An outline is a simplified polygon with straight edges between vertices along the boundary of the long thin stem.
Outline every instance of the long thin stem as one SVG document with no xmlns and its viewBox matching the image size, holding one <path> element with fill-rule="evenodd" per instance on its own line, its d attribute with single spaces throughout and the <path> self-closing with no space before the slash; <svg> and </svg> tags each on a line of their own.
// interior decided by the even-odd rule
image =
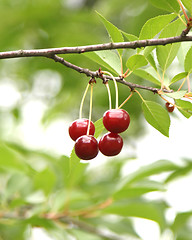
<svg viewBox="0 0 192 240">
<path fill-rule="evenodd" d="M 184 79 L 177 91 L 180 91 L 184 84 L 187 78 L 188 77 L 184 78 Z"/>
<path fill-rule="evenodd" d="M 135 90 L 135 91 L 139 96 L 143 102 L 145 101 L 143 97 L 142 96 L 139 91 Z"/>
<path fill-rule="evenodd" d="M 106 82 L 105 85 L 107 89 L 109 101 L 109 109 L 112 109 L 112 105 L 111 96 L 110 88 L 108 82 Z"/>
<path fill-rule="evenodd" d="M 103 71 L 104 74 L 108 74 L 110 77 L 111 75 L 111 77 L 113 80 L 115 86 L 116 98 L 116 103 L 115 107 L 117 110 L 118 106 L 118 88 L 117 83 L 114 77 L 111 73 L 107 71 Z"/>
<path fill-rule="evenodd" d="M 128 100 L 133 96 L 133 92 L 131 92 L 131 93 L 123 103 L 118 107 L 119 109 L 126 103 L 127 103 Z"/>
<path fill-rule="evenodd" d="M 89 135 L 90 128 L 90 124 L 92 115 L 92 105 L 93 91 L 93 85 L 94 84 L 90 83 L 91 87 L 90 97 L 90 101 L 89 116 L 89 122 L 87 130 L 87 135 Z"/>
<path fill-rule="evenodd" d="M 180 0 L 177 0 L 180 6 L 185 17 L 187 21 L 188 23 L 189 21 L 189 19 L 187 15 L 183 6 Z"/>
<path fill-rule="evenodd" d="M 79 113 L 79 119 L 83 118 L 82 117 L 82 111 L 85 98 L 89 88 L 90 85 L 89 82 L 86 88 L 83 96 L 81 101 Z"/>
</svg>

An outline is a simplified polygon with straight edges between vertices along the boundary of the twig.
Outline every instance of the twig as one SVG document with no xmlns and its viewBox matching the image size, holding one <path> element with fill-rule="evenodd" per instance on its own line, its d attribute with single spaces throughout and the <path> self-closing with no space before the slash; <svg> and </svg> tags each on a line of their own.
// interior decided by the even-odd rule
<svg viewBox="0 0 192 240">
<path fill-rule="evenodd" d="M 18 50 L 14 51 L 0 52 L 0 59 L 14 58 L 29 57 L 51 57 L 52 55 L 59 54 L 78 54 L 88 52 L 105 50 L 120 49 L 128 49 L 126 48 L 133 49 L 140 48 L 150 46 L 165 45 L 180 42 L 192 41 L 192 36 L 186 36 L 181 35 L 179 36 L 159 39 L 139 40 L 130 42 L 126 42 L 112 43 L 113 42 L 102 44 L 92 45 L 73 47 L 50 48 L 48 49 L 26 50 Z"/>
<path fill-rule="evenodd" d="M 56 62 L 58 62 L 69 68 L 71 68 L 80 73 L 82 73 L 89 77 L 98 78 L 102 79 L 103 80 L 113 80 L 111 76 L 106 75 L 102 75 L 97 71 L 92 71 L 88 69 L 82 68 L 71 63 L 56 55 L 53 55 L 47 58 L 53 59 Z M 160 90 L 161 89 L 145 86 L 141 85 L 132 83 L 130 82 L 125 81 L 122 77 L 115 77 L 115 80 L 118 82 L 127 86 L 132 90 L 136 89 L 134 88 L 139 88 L 141 89 L 150 91 L 154 93 L 158 93 Z M 172 92 L 165 89 L 164 92 Z"/>
</svg>

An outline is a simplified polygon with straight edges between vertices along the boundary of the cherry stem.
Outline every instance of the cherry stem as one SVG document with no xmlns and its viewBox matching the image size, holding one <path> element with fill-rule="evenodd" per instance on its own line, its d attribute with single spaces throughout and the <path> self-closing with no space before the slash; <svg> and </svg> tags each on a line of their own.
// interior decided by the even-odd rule
<svg viewBox="0 0 192 240">
<path fill-rule="evenodd" d="M 113 80 L 115 86 L 116 98 L 116 104 L 115 108 L 118 109 L 118 88 L 117 83 L 114 77 L 110 72 L 106 71 L 102 71 L 102 73 L 107 74 L 110 76 L 111 76 L 111 77 Z"/>
<path fill-rule="evenodd" d="M 128 97 L 118 108 L 119 109 L 133 96 L 133 92 L 131 92 L 131 93 Z"/>
<path fill-rule="evenodd" d="M 187 21 L 188 23 L 189 21 L 189 19 L 187 15 L 183 6 L 180 0 L 177 0 L 180 6 L 185 17 Z"/>
<path fill-rule="evenodd" d="M 89 82 L 86 88 L 83 96 L 81 101 L 79 113 L 79 119 L 83 118 L 82 117 L 82 111 L 85 98 L 89 88 L 90 85 Z"/>
<path fill-rule="evenodd" d="M 181 84 L 177 91 L 180 91 L 184 84 L 187 78 L 188 77 L 186 77 Z"/>
<path fill-rule="evenodd" d="M 144 98 L 142 96 L 138 90 L 137 92 L 136 88 L 134 91 L 138 94 L 142 101 L 145 102 Z"/>
<path fill-rule="evenodd" d="M 180 108 L 182 107 L 178 107 L 176 104 L 172 103 L 160 95 L 159 95 L 162 99 L 171 105 L 175 106 L 174 107 Z"/>
<path fill-rule="evenodd" d="M 109 109 L 112 109 L 112 103 L 111 98 L 111 94 L 108 82 L 106 82 L 105 85 L 107 89 L 108 93 L 109 101 Z"/>
<path fill-rule="evenodd" d="M 89 116 L 89 122 L 87 130 L 87 135 L 89 135 L 90 127 L 91 118 L 92 114 L 92 105 L 93 91 L 93 84 L 91 83 L 90 82 L 91 86 L 90 99 L 90 103 Z"/>
</svg>

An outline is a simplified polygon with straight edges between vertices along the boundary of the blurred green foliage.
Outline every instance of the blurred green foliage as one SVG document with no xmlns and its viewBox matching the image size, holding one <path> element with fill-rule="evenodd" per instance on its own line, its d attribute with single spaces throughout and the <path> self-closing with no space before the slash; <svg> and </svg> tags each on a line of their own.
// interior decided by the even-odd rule
<svg viewBox="0 0 192 240">
<path fill-rule="evenodd" d="M 15 139 L 12 132 L 23 122 L 25 104 L 31 100 L 37 100 L 43 104 L 45 110 L 41 122 L 45 126 L 59 117 L 70 119 L 77 118 L 81 97 L 89 79 L 83 75 L 45 58 L 33 58 L 0 60 L 0 88 L 5 83 L 13 86 L 20 94 L 18 100 L 8 105 L 0 105 L 0 217 L 0 240 L 29 240 L 32 227 L 41 227 L 55 240 L 71 239 L 72 235 L 76 240 L 87 239 L 92 240 L 111 239 L 97 232 L 98 229 L 106 229 L 118 239 L 123 236 L 127 238 L 141 239 L 134 227 L 132 217 L 145 218 L 156 222 L 162 233 L 168 228 L 172 230 L 176 240 L 187 240 L 191 239 L 190 219 L 192 215 L 191 211 L 177 214 L 173 222 L 169 222 L 166 217 L 166 212 L 169 208 L 168 204 L 162 199 L 158 201 L 148 199 L 145 194 L 153 192 L 166 192 L 167 184 L 176 178 L 185 176 L 190 173 L 192 168 L 191 159 L 184 160 L 181 167 L 167 160 L 161 160 L 137 170 L 127 176 L 123 176 L 124 166 L 135 159 L 134 157 L 114 158 L 95 168 L 89 168 L 89 164 L 80 162 L 75 156 L 74 152 L 69 156 L 59 156 L 47 150 L 29 149 L 22 141 L 22 135 Z M 34 49 L 94 44 L 108 42 L 108 35 L 95 10 L 100 13 L 121 30 L 139 37 L 140 30 L 147 20 L 158 15 L 167 13 L 162 3 L 159 10 L 150 3 L 159 4 L 158 1 L 140 0 L 81 0 L 77 1 L 65 0 L 1 0 L 0 5 L 0 41 L 1 51 L 5 51 L 21 49 Z M 125 138 L 141 136 L 144 132 L 142 123 L 140 98 L 136 94 L 124 107 L 131 115 L 132 121 L 128 136 L 124 135 Z M 94 90 L 93 121 L 101 118 L 108 105 L 107 91 L 101 81 L 97 80 Z M 82 67 L 96 71 L 101 66 L 82 55 L 71 55 L 64 56 L 66 60 Z M 129 89 L 119 84 L 119 102 L 124 101 L 130 93 Z M 139 76 L 146 76 L 146 72 L 140 72 L 130 77 L 130 81 L 141 84 L 147 84 Z M 149 101 L 157 101 L 157 96 L 143 90 L 141 95 Z M 162 181 L 155 181 L 150 177 L 167 173 Z M 101 122 L 97 122 L 96 129 L 98 136 L 102 129 Z M 134 50 L 125 50 L 124 59 L 132 54 Z M 85 103 L 84 115 L 88 116 L 89 103 Z M 110 83 L 113 99 L 115 94 L 113 83 Z M 156 81 L 151 74 L 154 83 L 148 83 L 148 86 L 156 86 Z M 57 221 L 53 220 L 56 215 Z M 131 36 L 124 34 L 127 38 Z"/>
</svg>

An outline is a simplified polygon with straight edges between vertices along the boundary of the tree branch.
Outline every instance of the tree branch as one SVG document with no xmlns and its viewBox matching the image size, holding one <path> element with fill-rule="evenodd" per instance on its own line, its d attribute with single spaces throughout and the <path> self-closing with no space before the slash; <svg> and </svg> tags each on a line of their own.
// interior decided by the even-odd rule
<svg viewBox="0 0 192 240">
<path fill-rule="evenodd" d="M 73 47 L 50 48 L 48 49 L 26 50 L 18 50 L 14 51 L 0 52 L 0 59 L 14 58 L 29 57 L 49 57 L 56 54 L 78 54 L 88 52 L 105 50 L 120 49 L 133 49 L 150 46 L 165 45 L 180 42 L 192 41 L 192 36 L 190 36 L 180 35 L 180 36 L 158 39 L 141 40 L 130 42 L 125 42 L 111 43 L 113 42 L 102 44 L 92 45 Z"/>
<path fill-rule="evenodd" d="M 110 77 L 112 76 L 104 75 L 100 75 L 98 71 L 92 71 L 88 69 L 82 68 L 71 63 L 56 55 L 53 55 L 47 58 L 53 59 L 56 62 L 58 62 L 62 64 L 67 67 L 71 68 L 80 73 L 82 73 L 89 77 L 95 78 L 99 78 L 105 81 L 108 80 L 114 80 Z M 132 91 L 136 88 L 138 88 L 150 91 L 154 93 L 159 93 L 157 92 L 161 89 L 145 86 L 141 85 L 132 83 L 130 82 L 125 81 L 122 77 L 115 77 L 115 79 L 116 81 L 129 87 Z M 173 91 L 169 91 L 165 89 L 162 91 L 167 92 L 171 92 Z"/>
</svg>

